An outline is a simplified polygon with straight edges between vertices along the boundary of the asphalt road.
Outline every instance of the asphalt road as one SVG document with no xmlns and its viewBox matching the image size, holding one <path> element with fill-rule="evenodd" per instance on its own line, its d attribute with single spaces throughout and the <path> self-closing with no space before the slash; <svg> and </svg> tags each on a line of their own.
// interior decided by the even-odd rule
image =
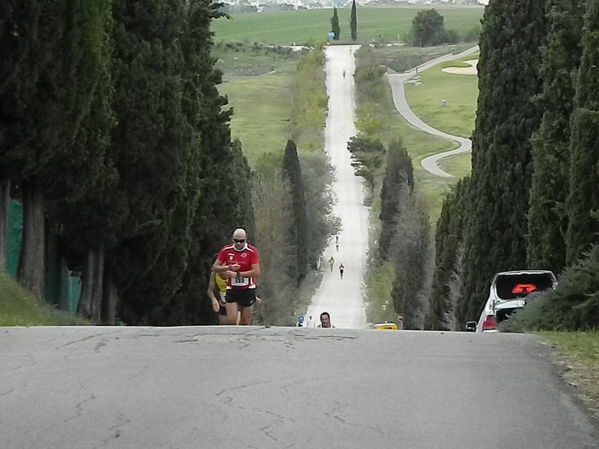
<svg viewBox="0 0 599 449">
<path fill-rule="evenodd" d="M 523 335 L 327 329 L 237 327 L 214 327 L 145 328 L 141 327 L 0 328 L 0 449 L 168 448 L 173 449 L 291 448 L 522 449 L 597 449 L 599 430 L 557 376 L 555 367 L 547 357 L 547 349 L 537 337 Z"/>
<path fill-rule="evenodd" d="M 329 98 L 327 119 L 325 130 L 325 150 L 336 173 L 333 188 L 337 198 L 333 213 L 340 218 L 342 229 L 339 235 L 339 251 L 333 238 L 324 253 L 324 259 L 335 258 L 332 272 L 327 264 L 323 268 L 323 277 L 320 287 L 313 297 L 306 314 L 318 321 L 321 312 L 326 311 L 330 313 L 332 324 L 338 328 L 358 329 L 366 327 L 365 305 L 363 300 L 362 287 L 366 266 L 368 247 L 368 209 L 364 204 L 364 190 L 363 179 L 355 175 L 347 145 L 350 138 L 356 134 L 354 108 L 354 51 L 360 46 L 331 46 L 326 48 L 326 85 Z M 339 264 L 344 264 L 344 278 L 340 279 Z"/>
</svg>

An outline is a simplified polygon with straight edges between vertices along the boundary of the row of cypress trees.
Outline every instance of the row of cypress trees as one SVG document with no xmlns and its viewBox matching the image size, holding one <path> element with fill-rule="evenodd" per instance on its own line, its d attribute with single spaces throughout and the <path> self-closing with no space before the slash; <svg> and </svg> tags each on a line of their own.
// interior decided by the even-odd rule
<svg viewBox="0 0 599 449">
<path fill-rule="evenodd" d="M 431 327 L 441 329 L 459 328 L 467 320 L 477 318 L 486 299 L 491 278 L 498 271 L 527 268 L 550 269 L 557 274 L 580 259 L 597 241 L 599 234 L 598 210 L 599 206 L 599 96 L 597 70 L 599 55 L 599 0 L 503 0 L 490 2 L 484 13 L 480 43 L 478 108 L 473 140 L 471 176 L 459 182 L 445 200 L 436 233 L 436 263 L 429 315 Z"/>
<path fill-rule="evenodd" d="M 357 41 L 357 13 L 355 0 L 352 0 L 349 23 L 350 27 L 350 34 L 352 41 Z M 337 8 L 333 6 L 333 14 L 330 20 L 331 22 L 331 32 L 334 34 L 333 39 L 335 40 L 339 40 L 341 33 Z"/>
<path fill-rule="evenodd" d="M 212 255 L 227 240 L 232 229 L 242 226 L 253 232 L 250 172 L 239 143 L 231 141 L 225 100 L 215 88 L 222 81 L 210 52 L 213 45 L 209 22 L 220 15 L 211 0 L 57 0 L 7 0 L 0 3 L 0 183 L 2 187 L 0 248 L 6 248 L 5 227 L 9 195 L 23 202 L 24 224 L 18 279 L 41 296 L 43 288 L 45 239 L 49 231 L 60 237 L 69 268 L 82 271 L 82 291 L 78 312 L 98 322 L 113 323 L 117 315 L 130 324 L 202 323 L 212 320 L 203 298 Z"/>
</svg>

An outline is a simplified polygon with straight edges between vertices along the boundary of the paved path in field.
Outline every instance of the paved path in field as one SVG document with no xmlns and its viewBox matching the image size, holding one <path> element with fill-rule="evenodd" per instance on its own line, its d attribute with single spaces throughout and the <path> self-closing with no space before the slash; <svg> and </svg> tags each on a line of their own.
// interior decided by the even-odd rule
<svg viewBox="0 0 599 449">
<path fill-rule="evenodd" d="M 441 169 L 438 165 L 439 160 L 450 156 L 466 152 L 471 150 L 471 143 L 470 139 L 454 136 L 438 130 L 425 123 L 413 113 L 407 102 L 405 95 L 404 84 L 409 80 L 413 78 L 420 72 L 444 62 L 459 59 L 465 56 L 478 52 L 478 45 L 458 54 L 452 54 L 446 55 L 423 64 L 404 73 L 387 75 L 392 91 L 394 104 L 399 113 L 413 126 L 432 135 L 440 137 L 457 143 L 459 147 L 455 149 L 436 154 L 423 159 L 421 162 L 422 167 L 431 174 L 443 177 L 452 177 L 452 175 Z"/>
</svg>

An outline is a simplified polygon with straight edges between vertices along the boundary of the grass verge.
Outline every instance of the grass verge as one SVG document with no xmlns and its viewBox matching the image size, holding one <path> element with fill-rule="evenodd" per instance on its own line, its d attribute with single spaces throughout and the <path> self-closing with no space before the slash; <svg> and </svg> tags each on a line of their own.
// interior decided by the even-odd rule
<svg viewBox="0 0 599 449">
<path fill-rule="evenodd" d="M 43 326 L 85 325 L 90 324 L 88 321 L 69 314 L 69 313 L 57 310 L 46 303 L 40 301 L 31 293 L 23 288 L 5 273 L 0 273 L 0 326 Z"/>
<path fill-rule="evenodd" d="M 545 337 L 556 351 L 558 356 L 564 363 L 564 371 L 563 375 L 567 382 L 576 388 L 582 400 L 595 416 L 599 420 L 599 331 L 591 332 L 540 332 L 539 334 Z"/>
</svg>

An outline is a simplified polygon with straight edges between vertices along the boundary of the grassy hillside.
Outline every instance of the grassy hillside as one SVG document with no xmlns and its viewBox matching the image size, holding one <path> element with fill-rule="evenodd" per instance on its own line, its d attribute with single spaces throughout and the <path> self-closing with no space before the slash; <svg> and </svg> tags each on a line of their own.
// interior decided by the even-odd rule
<svg viewBox="0 0 599 449">
<path fill-rule="evenodd" d="M 216 41 L 224 41 L 261 42 L 279 45 L 303 44 L 309 41 L 325 41 L 330 30 L 330 20 L 333 10 L 327 9 L 262 13 L 254 13 L 234 15 L 229 18 L 221 18 L 213 22 L 212 27 Z M 358 43 L 369 43 L 376 40 L 398 43 L 406 41 L 411 28 L 411 21 L 422 7 L 402 7 L 390 8 L 366 7 L 357 10 L 358 34 Z M 478 25 L 483 13 L 483 7 L 434 7 L 443 16 L 446 29 L 456 30 L 462 37 Z M 350 40 L 349 18 L 350 8 L 340 8 L 338 13 L 341 30 L 340 43 Z"/>
<path fill-rule="evenodd" d="M 89 322 L 66 313 L 55 309 L 47 304 L 40 301 L 30 292 L 24 289 L 9 276 L 4 273 L 0 272 L 0 326 L 26 326 L 49 325 L 80 325 L 89 324 Z"/>
</svg>

